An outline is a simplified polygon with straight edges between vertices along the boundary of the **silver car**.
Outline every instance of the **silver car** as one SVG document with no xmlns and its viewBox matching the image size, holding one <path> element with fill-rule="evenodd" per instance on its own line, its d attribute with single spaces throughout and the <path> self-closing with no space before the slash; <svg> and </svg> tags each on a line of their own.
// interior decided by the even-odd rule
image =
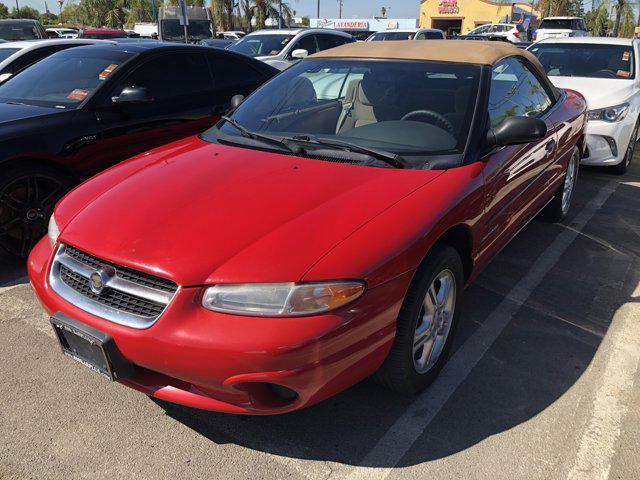
<svg viewBox="0 0 640 480">
<path fill-rule="evenodd" d="M 336 30 L 326 29 L 312 29 L 302 28 L 296 29 L 262 30 L 250 33 L 227 49 L 250 56 L 262 61 L 280 70 L 284 70 L 309 55 L 345 44 L 356 41 L 350 34 Z"/>
<path fill-rule="evenodd" d="M 109 41 L 86 39 L 51 39 L 47 40 L 40 40 L 18 41 L 3 43 L 0 46 L 0 84 L 14 75 L 37 62 L 59 51 L 74 47 L 99 43 L 114 43 Z"/>
</svg>

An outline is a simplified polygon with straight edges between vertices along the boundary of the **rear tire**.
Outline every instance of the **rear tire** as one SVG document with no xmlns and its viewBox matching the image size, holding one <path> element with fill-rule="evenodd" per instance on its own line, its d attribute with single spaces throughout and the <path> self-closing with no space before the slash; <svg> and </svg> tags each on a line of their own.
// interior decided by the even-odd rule
<svg viewBox="0 0 640 480">
<path fill-rule="evenodd" d="M 633 158 L 635 152 L 637 141 L 638 135 L 638 131 L 640 127 L 640 118 L 636 123 L 626 150 L 624 160 L 623 158 L 622 162 L 614 166 L 610 167 L 611 171 L 615 174 L 622 175 L 627 172 Z"/>
<path fill-rule="evenodd" d="M 46 234 L 49 218 L 56 203 L 73 185 L 71 178 L 52 167 L 35 163 L 20 162 L 21 164 L 7 166 L 0 179 L 0 257 L 9 260 L 21 260 L 26 258 L 37 241 Z"/>
<path fill-rule="evenodd" d="M 436 245 L 418 270 L 406 295 L 397 320 L 396 335 L 390 352 L 382 366 L 373 378 L 382 385 L 403 395 L 410 396 L 417 394 L 434 381 L 448 357 L 458 321 L 460 300 L 464 281 L 463 265 L 460 257 L 456 250 L 447 245 Z"/>
<path fill-rule="evenodd" d="M 541 213 L 541 218 L 546 221 L 553 222 L 558 222 L 565 218 L 569 211 L 575 188 L 577 182 L 580 159 L 580 150 L 575 146 L 566 171 L 564 180 L 551 201 Z"/>
</svg>

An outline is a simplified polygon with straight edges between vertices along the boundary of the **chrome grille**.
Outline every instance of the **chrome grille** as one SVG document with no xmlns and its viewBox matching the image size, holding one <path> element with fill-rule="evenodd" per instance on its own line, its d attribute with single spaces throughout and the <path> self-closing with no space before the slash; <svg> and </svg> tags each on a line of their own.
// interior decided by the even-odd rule
<svg viewBox="0 0 640 480">
<path fill-rule="evenodd" d="M 52 267 L 50 277 L 52 288 L 61 296 L 78 307 L 95 315 L 117 323 L 136 328 L 146 328 L 152 325 L 162 313 L 178 290 L 178 286 L 170 280 L 141 272 L 106 261 L 93 256 L 74 247 L 62 245 L 58 249 Z M 102 290 L 98 294 L 91 288 L 90 275 L 107 268 L 111 273 Z"/>
</svg>

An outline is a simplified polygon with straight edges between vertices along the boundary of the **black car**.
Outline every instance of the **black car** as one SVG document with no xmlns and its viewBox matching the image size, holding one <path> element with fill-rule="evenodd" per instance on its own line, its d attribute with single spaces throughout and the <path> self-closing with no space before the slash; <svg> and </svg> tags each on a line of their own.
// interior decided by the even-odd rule
<svg viewBox="0 0 640 480">
<path fill-rule="evenodd" d="M 0 86 L 0 255 L 21 258 L 26 256 L 35 242 L 46 232 L 48 219 L 56 201 L 77 182 L 129 157 L 149 149 L 202 132 L 210 127 L 229 109 L 231 98 L 237 94 L 247 95 L 278 72 L 261 62 L 239 54 L 205 47 L 155 42 L 141 42 L 77 47 L 57 53 L 24 70 Z"/>
</svg>

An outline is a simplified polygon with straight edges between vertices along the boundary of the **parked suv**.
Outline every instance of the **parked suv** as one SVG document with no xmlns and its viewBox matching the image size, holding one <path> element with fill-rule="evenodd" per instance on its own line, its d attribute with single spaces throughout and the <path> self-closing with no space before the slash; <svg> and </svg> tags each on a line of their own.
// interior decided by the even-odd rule
<svg viewBox="0 0 640 480">
<path fill-rule="evenodd" d="M 518 43 L 522 41 L 526 41 L 526 31 L 521 24 L 486 24 L 478 27 L 468 32 L 467 36 L 478 36 L 499 37 L 504 38 L 512 43 Z"/>
<path fill-rule="evenodd" d="M 547 38 L 570 37 L 583 37 L 588 35 L 588 31 L 584 19 L 577 17 L 550 17 L 543 19 L 536 32 L 535 40 L 538 41 Z"/>
<path fill-rule="evenodd" d="M 284 70 L 308 55 L 356 41 L 351 35 L 341 31 L 325 29 L 281 29 L 279 30 L 260 30 L 247 35 L 234 44 L 228 47 L 229 50 L 248 55 L 264 62 L 280 70 Z"/>
<path fill-rule="evenodd" d="M 110 43 L 71 48 L 50 56 L 14 76 L 0 86 L 0 242 L 0 256 L 26 257 L 33 244 L 46 232 L 48 218 L 56 201 L 76 183 L 120 161 L 155 147 L 202 132 L 214 124 L 229 108 L 232 97 L 237 94 L 247 95 L 278 72 L 261 62 L 222 50 L 190 45 L 149 42 L 121 44 Z"/>
<path fill-rule="evenodd" d="M 0 38 L 9 41 L 44 39 L 49 38 L 44 28 L 39 21 L 30 19 L 6 19 L 4 20 L 0 20 Z"/>
</svg>

